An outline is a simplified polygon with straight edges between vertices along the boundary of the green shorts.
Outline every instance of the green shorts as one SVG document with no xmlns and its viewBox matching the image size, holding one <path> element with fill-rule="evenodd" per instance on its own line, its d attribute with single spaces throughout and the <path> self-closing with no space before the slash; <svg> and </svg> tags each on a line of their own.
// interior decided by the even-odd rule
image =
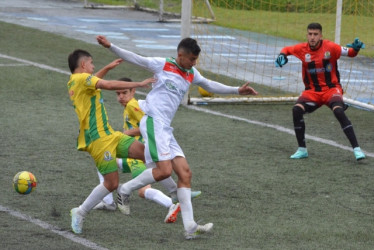
<svg viewBox="0 0 374 250">
<path fill-rule="evenodd" d="M 117 171 L 118 167 L 116 162 L 116 158 L 124 158 L 128 157 L 128 150 L 131 144 L 135 141 L 134 137 L 130 137 L 118 131 L 110 135 L 99 139 L 98 139 L 93 142 L 87 147 L 86 151 L 90 153 L 90 154 L 94 160 L 99 172 L 103 175 Z"/>
<path fill-rule="evenodd" d="M 133 179 L 139 175 L 145 170 L 146 170 L 146 167 L 143 161 L 137 159 L 127 158 L 123 158 L 122 161 L 122 169 L 123 173 L 131 173 Z"/>
</svg>

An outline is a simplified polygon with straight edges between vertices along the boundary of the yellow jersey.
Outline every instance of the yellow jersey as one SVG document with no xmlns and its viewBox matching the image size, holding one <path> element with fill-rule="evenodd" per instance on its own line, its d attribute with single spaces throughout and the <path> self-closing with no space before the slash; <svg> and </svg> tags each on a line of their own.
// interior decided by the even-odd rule
<svg viewBox="0 0 374 250">
<path fill-rule="evenodd" d="M 78 118 L 80 126 L 77 142 L 77 150 L 84 150 L 89 144 L 98 139 L 112 134 L 114 131 L 108 122 L 108 118 L 104 103 L 102 94 L 100 89 L 96 89 L 96 85 L 100 78 L 86 73 L 79 73 L 70 75 L 70 79 L 67 84 L 69 95 Z"/>
<path fill-rule="evenodd" d="M 127 104 L 124 110 L 123 116 L 124 118 L 124 127 L 123 125 L 124 130 L 129 130 L 135 128 L 139 128 L 140 121 L 144 115 L 144 113 L 140 108 L 138 102 L 135 98 L 132 98 Z M 135 139 L 143 143 L 144 143 L 142 136 L 135 136 Z"/>
</svg>

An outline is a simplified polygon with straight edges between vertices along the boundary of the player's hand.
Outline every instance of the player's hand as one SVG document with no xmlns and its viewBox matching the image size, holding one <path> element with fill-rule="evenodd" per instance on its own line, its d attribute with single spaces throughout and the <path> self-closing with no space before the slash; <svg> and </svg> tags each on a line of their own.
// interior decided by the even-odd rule
<svg viewBox="0 0 374 250">
<path fill-rule="evenodd" d="M 105 36 L 100 35 L 96 37 L 97 40 L 99 44 L 106 48 L 108 48 L 112 45 L 111 44 L 107 39 Z"/>
<path fill-rule="evenodd" d="M 106 66 L 109 70 L 113 69 L 123 62 L 123 59 L 116 59 L 110 63 Z"/>
<path fill-rule="evenodd" d="M 147 79 L 146 79 L 141 82 L 139 86 L 140 87 L 149 88 L 150 86 L 150 84 L 154 83 L 158 80 L 156 78 L 152 77 Z"/>
<path fill-rule="evenodd" d="M 287 55 L 283 53 L 280 53 L 277 58 L 275 62 L 275 66 L 277 67 L 281 67 L 287 63 L 288 61 Z"/>
<path fill-rule="evenodd" d="M 246 83 L 239 88 L 239 94 L 242 95 L 256 95 L 259 93 L 251 87 L 249 86 L 249 82 L 248 82 Z"/>
<path fill-rule="evenodd" d="M 350 44 L 345 45 L 350 48 L 352 48 L 356 51 L 358 52 L 361 48 L 363 49 L 365 48 L 365 44 L 358 39 L 360 38 L 355 38 L 354 42 Z"/>
</svg>

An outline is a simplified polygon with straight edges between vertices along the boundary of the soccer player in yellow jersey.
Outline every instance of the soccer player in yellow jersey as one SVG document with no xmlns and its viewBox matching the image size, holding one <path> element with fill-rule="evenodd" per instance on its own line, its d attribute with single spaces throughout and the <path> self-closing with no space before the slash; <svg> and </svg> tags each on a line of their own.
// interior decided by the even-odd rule
<svg viewBox="0 0 374 250">
<path fill-rule="evenodd" d="M 104 182 L 97 185 L 83 203 L 78 207 L 71 209 L 72 224 L 71 224 L 73 232 L 78 234 L 82 233 L 83 221 L 88 212 L 95 206 L 108 194 L 117 189 L 119 182 L 118 169 L 116 161 L 116 157 L 123 158 L 129 157 L 144 160 L 144 145 L 135 139 L 120 132 L 113 130 L 108 121 L 107 113 L 104 104 L 101 89 L 113 90 L 136 87 L 145 87 L 154 82 L 155 78 L 150 78 L 140 82 L 129 82 L 114 80 L 104 80 L 92 74 L 95 68 L 92 57 L 87 51 L 78 49 L 74 51 L 69 55 L 68 60 L 69 67 L 72 74 L 67 84 L 68 92 L 79 121 L 80 126 L 77 144 L 77 149 L 81 151 L 85 151 L 89 153 L 95 161 L 97 169 L 104 177 Z M 104 71 L 108 70 L 111 68 L 104 68 Z M 99 75 L 103 72 L 100 70 Z"/>
</svg>

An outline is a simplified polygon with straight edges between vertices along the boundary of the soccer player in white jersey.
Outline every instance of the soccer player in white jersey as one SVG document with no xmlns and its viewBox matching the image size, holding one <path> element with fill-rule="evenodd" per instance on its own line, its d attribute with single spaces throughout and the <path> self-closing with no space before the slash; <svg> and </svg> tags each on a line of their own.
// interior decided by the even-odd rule
<svg viewBox="0 0 374 250">
<path fill-rule="evenodd" d="M 142 67 L 152 72 L 157 80 L 153 85 L 151 90 L 148 94 L 145 101 L 139 102 L 140 107 L 145 113 L 140 124 L 140 130 L 145 142 L 145 159 L 147 164 L 155 163 L 155 167 L 147 169 L 138 176 L 120 187 L 122 200 L 127 200 L 132 191 L 149 184 L 162 180 L 171 176 L 173 169 L 178 177 L 178 185 L 177 194 L 180 204 L 183 223 L 185 231 L 185 239 L 191 239 L 195 238 L 200 234 L 206 233 L 211 231 L 213 227 L 213 223 L 208 223 L 204 225 L 199 225 L 195 222 L 193 214 L 193 209 L 191 201 L 191 178 L 192 174 L 184 154 L 173 135 L 173 129 L 171 125 L 172 120 L 184 96 L 187 92 L 191 83 L 200 86 L 206 90 L 213 93 L 224 94 L 256 95 L 258 93 L 246 83 L 240 87 L 231 87 L 205 78 L 194 68 L 201 50 L 195 39 L 189 38 L 185 38 L 177 45 L 177 58 L 144 57 L 120 48 L 112 44 L 103 36 L 98 36 L 96 41 L 104 47 L 108 48 L 118 56 L 126 61 Z"/>
<path fill-rule="evenodd" d="M 137 98 L 135 99 L 136 88 L 128 88 L 126 89 L 116 90 L 117 100 L 124 108 L 123 115 L 124 118 L 123 133 L 134 138 L 144 144 L 143 138 L 140 132 L 139 126 L 141 119 L 144 115 L 144 112 L 140 109 Z M 137 190 L 139 197 L 152 201 L 167 208 L 168 208 L 168 213 L 164 220 L 165 223 L 174 223 L 180 210 L 180 206 L 178 202 L 173 203 L 172 199 L 159 190 L 152 188 L 151 185 L 147 185 Z M 141 160 L 129 158 L 117 158 L 117 164 L 123 173 L 131 173 L 133 179 L 134 178 L 143 172 L 146 168 L 145 164 Z M 116 207 L 112 194 L 108 194 L 94 209 L 110 210 L 114 211 Z M 130 215 L 130 210 L 129 206 L 121 206 L 120 204 L 119 209 L 123 214 Z M 191 194 L 191 198 L 199 196 L 202 191 L 193 191 Z M 118 79 L 122 81 L 133 82 L 130 78 L 125 77 Z M 99 179 L 101 183 L 105 180 L 98 170 Z M 168 180 L 173 183 L 173 180 Z M 174 184 L 175 188 L 176 191 L 176 184 Z M 118 203 L 122 203 L 122 199 L 121 201 Z M 120 195 L 118 195 L 120 200 Z"/>
</svg>

